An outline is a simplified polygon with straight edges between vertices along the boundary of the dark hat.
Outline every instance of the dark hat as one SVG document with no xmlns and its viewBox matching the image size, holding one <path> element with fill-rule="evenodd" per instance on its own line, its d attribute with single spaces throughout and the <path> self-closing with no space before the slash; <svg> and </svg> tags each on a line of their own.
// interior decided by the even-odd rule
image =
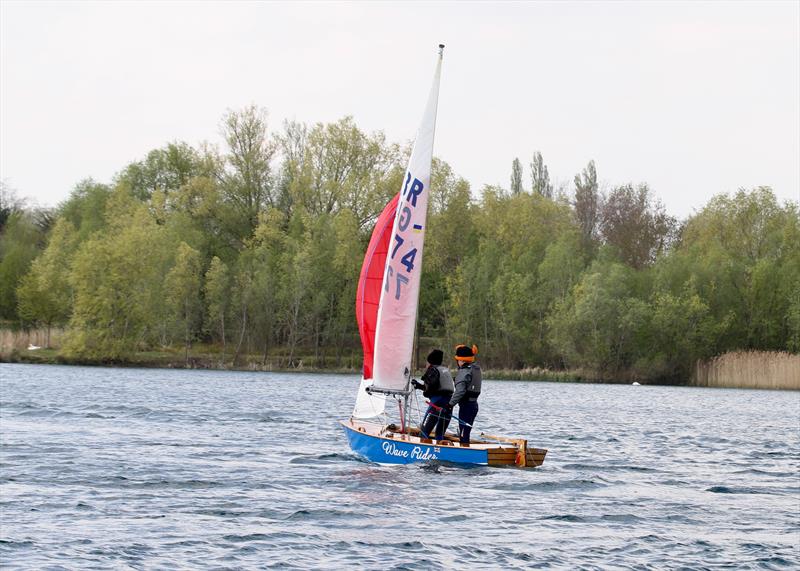
<svg viewBox="0 0 800 571">
<path fill-rule="evenodd" d="M 443 360 L 443 351 L 437 349 L 433 349 L 427 358 L 427 362 L 434 366 L 438 366 L 442 364 Z"/>
<path fill-rule="evenodd" d="M 471 348 L 464 345 L 457 345 L 456 348 L 456 352 L 455 356 L 456 360 L 468 362 L 473 362 L 474 358 L 477 353 L 477 346 L 473 345 Z"/>
</svg>

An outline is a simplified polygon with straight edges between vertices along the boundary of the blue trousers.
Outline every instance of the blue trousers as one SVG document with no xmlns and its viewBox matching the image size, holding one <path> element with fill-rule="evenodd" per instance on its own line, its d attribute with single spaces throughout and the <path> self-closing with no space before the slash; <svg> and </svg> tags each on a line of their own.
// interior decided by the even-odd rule
<svg viewBox="0 0 800 571">
<path fill-rule="evenodd" d="M 470 443 L 471 426 L 467 426 L 463 423 L 467 423 L 473 425 L 479 409 L 477 401 L 462 401 L 459 405 L 459 409 L 458 416 L 461 422 L 459 422 L 459 434 L 461 443 Z"/>
<path fill-rule="evenodd" d="M 435 438 L 441 441 L 450 422 L 452 414 L 452 409 L 445 408 L 449 401 L 449 396 L 435 396 L 430 398 L 430 402 L 434 405 L 441 407 L 441 410 L 436 410 L 433 406 L 429 406 L 423 418 L 420 428 L 422 435 L 426 438 L 430 438 L 435 428 Z"/>
</svg>

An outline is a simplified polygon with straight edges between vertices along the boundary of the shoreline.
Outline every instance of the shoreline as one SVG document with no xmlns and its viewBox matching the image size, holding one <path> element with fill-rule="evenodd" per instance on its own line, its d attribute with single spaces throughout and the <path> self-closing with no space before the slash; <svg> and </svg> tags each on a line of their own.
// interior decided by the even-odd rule
<svg viewBox="0 0 800 571">
<path fill-rule="evenodd" d="M 221 365 L 218 360 L 204 356 L 191 357 L 188 366 L 183 356 L 179 359 L 169 352 L 158 353 L 158 358 L 136 357 L 120 360 L 69 359 L 59 355 L 57 350 L 44 348 L 33 351 L 25 350 L 0 355 L 0 363 L 76 366 L 163 369 L 257 372 L 301 373 L 306 374 L 340 374 L 357 375 L 361 373 L 359 369 L 347 367 L 328 367 L 306 366 L 302 364 L 295 367 L 280 366 L 270 362 L 265 365 L 260 362 L 248 361 L 236 366 L 228 364 Z M 488 380 L 540 382 L 615 384 L 632 384 L 627 380 L 617 380 L 590 376 L 580 371 L 554 371 L 538 368 L 516 370 L 510 369 L 483 369 L 484 377 Z M 640 384 L 665 384 L 644 381 Z M 143 355 L 153 355 L 151 351 Z M 674 382 L 675 386 L 685 386 Z"/>
<path fill-rule="evenodd" d="M 714 382 L 708 382 L 708 375 L 696 374 L 688 378 L 642 379 L 622 371 L 616 378 L 583 370 L 570 370 L 556 371 L 537 367 L 520 369 L 483 369 L 483 375 L 487 380 L 589 384 L 627 385 L 672 386 L 716 388 L 737 388 L 775 390 L 800 390 L 800 356 L 763 352 L 750 354 L 745 362 L 756 363 L 762 368 L 751 374 L 752 379 L 745 384 L 728 377 L 731 365 L 741 369 L 742 364 L 734 362 L 742 353 L 729 353 L 697 366 L 698 371 L 704 368 L 717 367 Z M 125 359 L 113 360 L 67 358 L 59 354 L 58 349 L 40 349 L 32 350 L 14 350 L 10 352 L 0 352 L 0 363 L 158 369 L 162 369 L 319 374 L 360 375 L 360 368 L 353 367 L 305 365 L 303 359 L 297 358 L 297 366 L 286 366 L 272 360 L 264 362 L 263 357 L 257 359 L 252 355 L 245 355 L 240 364 L 235 366 L 228 363 L 220 363 L 220 355 L 212 352 L 190 355 L 188 364 L 183 352 L 155 351 L 135 353 Z M 768 372 L 769 364 L 778 363 L 787 357 L 794 360 L 793 373 L 783 374 L 783 378 L 794 377 L 787 382 L 776 383 Z M 349 356 L 345 361 L 353 362 L 353 357 Z M 718 368 L 719 363 L 728 368 Z M 732 363 L 724 362 L 733 359 Z"/>
<path fill-rule="evenodd" d="M 219 361 L 205 356 L 191 357 L 188 366 L 183 356 L 179 359 L 169 352 L 158 353 L 158 358 L 136 357 L 120 360 L 69 359 L 59 355 L 56 349 L 39 349 L 35 351 L 24 350 L 9 354 L 0 354 L 0 363 L 127 368 L 197 370 L 222 371 L 298 373 L 307 374 L 326 374 L 359 375 L 361 370 L 355 368 L 304 366 L 301 359 L 299 366 L 293 367 L 280 366 L 270 362 L 265 365 L 261 362 L 249 361 L 237 366 L 228 364 L 220 365 Z M 615 379 L 587 374 L 582 371 L 554 371 L 537 367 L 522 369 L 483 369 L 484 378 L 488 380 L 510 381 L 629 385 L 635 381 L 627 379 Z M 690 381 L 681 382 L 671 381 L 637 380 L 642 385 L 675 386 L 692 386 Z M 151 351 L 142 355 L 152 355 Z"/>
</svg>

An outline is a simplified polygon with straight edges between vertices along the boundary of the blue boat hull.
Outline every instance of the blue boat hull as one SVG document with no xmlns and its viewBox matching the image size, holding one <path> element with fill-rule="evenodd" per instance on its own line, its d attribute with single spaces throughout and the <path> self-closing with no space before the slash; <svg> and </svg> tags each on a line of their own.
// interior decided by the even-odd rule
<svg viewBox="0 0 800 571">
<path fill-rule="evenodd" d="M 484 449 L 476 449 L 425 443 L 416 438 L 409 442 L 402 439 L 375 435 L 360 431 L 355 427 L 342 423 L 346 435 L 353 451 L 373 462 L 384 464 L 406 464 L 419 462 L 442 461 L 465 464 L 488 465 L 488 452 Z"/>
</svg>

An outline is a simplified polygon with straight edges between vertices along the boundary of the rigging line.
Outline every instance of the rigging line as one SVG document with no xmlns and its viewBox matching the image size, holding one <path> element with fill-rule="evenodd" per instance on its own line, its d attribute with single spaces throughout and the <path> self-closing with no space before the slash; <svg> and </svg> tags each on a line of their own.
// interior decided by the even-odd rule
<svg viewBox="0 0 800 571">
<path fill-rule="evenodd" d="M 400 415 L 401 429 L 401 433 L 405 434 L 406 430 L 406 428 L 405 423 L 406 425 L 405 413 L 403 409 L 403 403 L 399 400 L 401 399 L 397 398 Z"/>
<path fill-rule="evenodd" d="M 419 402 L 417 395 L 415 390 L 414 393 L 412 397 L 414 405 L 415 405 L 417 416 L 417 420 L 418 424 L 421 424 L 422 420 L 422 413 L 420 409 Z"/>
<path fill-rule="evenodd" d="M 452 412 L 451 417 L 452 418 L 456 419 L 459 423 L 459 425 L 463 425 L 467 426 L 471 428 L 475 428 L 472 425 L 462 420 L 457 416 L 453 413 Z M 435 405 L 429 401 L 426 401 L 428 405 L 435 409 L 437 412 L 442 410 L 444 408 L 439 406 Z"/>
<path fill-rule="evenodd" d="M 384 399 L 384 409 L 378 413 L 375 406 L 375 402 L 372 397 L 369 399 L 369 405 L 373 413 L 373 418 L 375 417 L 380 418 L 383 424 L 388 424 L 388 416 L 385 409 L 385 396 Z M 370 397 L 372 396 L 370 393 Z"/>
</svg>

